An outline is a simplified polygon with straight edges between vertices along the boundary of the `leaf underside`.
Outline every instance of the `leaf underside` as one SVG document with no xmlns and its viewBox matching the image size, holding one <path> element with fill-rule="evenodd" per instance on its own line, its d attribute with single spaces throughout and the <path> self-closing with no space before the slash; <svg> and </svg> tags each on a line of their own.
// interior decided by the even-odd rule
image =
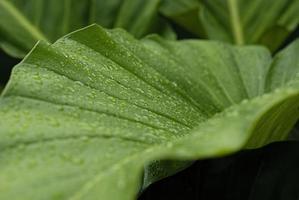
<svg viewBox="0 0 299 200">
<path fill-rule="evenodd" d="M 235 152 L 243 148 L 256 148 L 271 142 L 285 139 L 298 117 L 299 91 L 298 79 L 296 75 L 299 68 L 298 56 L 299 42 L 295 42 L 272 59 L 269 52 L 265 48 L 256 46 L 238 47 L 216 42 L 196 40 L 169 41 L 156 36 L 152 36 L 139 41 L 121 29 L 106 30 L 96 24 L 63 37 L 53 44 L 39 42 L 20 64 L 14 68 L 11 78 L 2 95 L 0 102 L 0 150 L 0 199 L 103 199 L 107 200 L 118 199 L 128 200 L 134 199 L 141 188 L 162 177 L 172 173 L 179 168 L 168 168 L 162 163 L 151 164 L 155 161 L 164 160 L 174 160 L 181 161 L 216 157 Z"/>
</svg>

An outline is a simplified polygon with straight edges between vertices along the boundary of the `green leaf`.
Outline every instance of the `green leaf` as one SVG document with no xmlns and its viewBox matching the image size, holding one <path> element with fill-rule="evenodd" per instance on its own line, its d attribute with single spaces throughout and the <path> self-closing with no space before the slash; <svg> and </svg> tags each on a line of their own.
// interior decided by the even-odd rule
<svg viewBox="0 0 299 200">
<path fill-rule="evenodd" d="M 159 33 L 168 37 L 175 37 L 173 32 L 168 24 L 162 19 L 158 17 L 157 10 L 160 0 L 145 1 L 139 0 L 111 0 L 107 1 L 103 0 L 92 0 L 88 1 L 82 0 L 28 0 L 0 0 L 0 47 L 12 56 L 19 57 L 25 56 L 38 40 L 50 41 L 54 41 L 60 37 L 70 32 L 95 22 L 106 27 L 120 27 L 124 28 L 137 37 L 141 37 L 148 33 L 155 32 Z"/>
<path fill-rule="evenodd" d="M 256 46 L 238 47 L 222 43 L 196 40 L 172 41 L 153 36 L 139 41 L 120 29 L 108 30 L 93 25 L 62 38 L 53 44 L 39 42 L 20 64 L 15 67 L 10 80 L 0 100 L 0 150 L 0 199 L 121 199 L 125 200 L 134 199 L 140 190 L 149 184 L 180 169 L 190 163 L 182 161 L 221 156 L 235 152 L 243 148 L 256 148 L 271 142 L 284 139 L 298 118 L 299 82 L 295 76 L 286 84 L 276 85 L 274 78 L 279 67 L 283 65 L 283 59 L 287 64 L 294 58 L 290 56 L 299 44 L 299 40 L 277 56 L 273 65 L 270 54 L 265 48 Z M 265 92 L 267 77 L 272 77 L 266 85 L 275 84 L 278 88 Z M 181 162 L 166 165 L 162 160 L 176 160 Z"/>
<path fill-rule="evenodd" d="M 162 14 L 168 18 L 169 18 L 190 32 L 196 35 L 200 36 L 204 36 L 205 34 L 203 27 L 198 16 L 199 11 L 201 7 L 199 1 L 197 0 L 162 0 L 162 2 L 159 9 Z"/>
<path fill-rule="evenodd" d="M 161 8 L 161 12 L 166 16 L 169 17 L 180 24 L 183 22 L 183 27 L 200 36 L 205 38 L 229 42 L 236 44 L 261 44 L 266 46 L 272 51 L 276 50 L 284 41 L 289 34 L 298 26 L 299 20 L 299 1 L 295 0 L 276 0 L 270 3 L 268 0 L 253 0 L 249 1 L 245 0 L 215 0 L 211 1 L 207 0 L 198 0 L 176 1 L 164 0 L 164 3 Z M 193 19 L 189 19 L 190 14 Z M 185 23 L 188 19 L 190 23 Z M 198 29 L 202 29 L 201 33 Z"/>
</svg>

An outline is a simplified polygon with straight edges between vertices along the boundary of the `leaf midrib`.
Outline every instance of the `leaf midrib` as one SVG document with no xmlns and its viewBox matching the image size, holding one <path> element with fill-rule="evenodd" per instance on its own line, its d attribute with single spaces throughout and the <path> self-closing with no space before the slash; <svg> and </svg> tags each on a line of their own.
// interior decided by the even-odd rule
<svg viewBox="0 0 299 200">
<path fill-rule="evenodd" d="M 99 114 L 101 114 L 117 118 L 124 120 L 130 121 L 134 123 L 138 123 L 156 130 L 161 130 L 175 134 L 175 133 L 170 131 L 167 129 L 160 127 L 155 126 L 151 124 L 136 120 L 127 118 L 120 115 L 118 115 L 111 113 L 102 111 L 92 110 L 87 108 L 81 107 L 75 105 L 59 103 L 57 102 L 53 102 L 40 98 L 28 96 L 22 95 L 17 95 L 9 94 L 11 95 L 6 95 L 5 98 L 10 97 L 17 97 L 31 100 L 43 102 L 50 104 L 62 106 L 67 106 L 83 110 L 89 112 Z"/>
<path fill-rule="evenodd" d="M 29 146 L 39 144 L 49 143 L 53 142 L 71 140 L 78 140 L 87 138 L 90 139 L 113 139 L 113 138 L 122 140 L 127 141 L 144 144 L 145 145 L 156 145 L 161 143 L 154 144 L 156 143 L 145 143 L 147 142 L 141 140 L 137 140 L 133 138 L 126 137 L 122 137 L 118 135 L 117 136 L 111 135 L 105 135 L 87 134 L 83 134 L 81 135 L 70 135 L 62 137 L 50 137 L 37 140 L 31 139 L 33 140 L 20 140 L 12 144 L 5 146 L 4 147 L 0 149 L 1 151 L 2 152 L 10 150 L 12 150 L 17 147 L 24 146 L 28 147 Z"/>
<path fill-rule="evenodd" d="M 155 111 L 155 110 L 138 104 L 131 102 L 124 98 L 121 98 L 117 96 L 107 92 L 103 90 L 99 90 L 99 89 L 82 81 L 83 80 L 75 79 L 73 78 L 56 70 L 52 69 L 48 67 L 42 66 L 38 66 L 39 67 L 47 70 L 63 77 L 71 81 L 75 81 L 74 82 L 78 81 L 85 87 L 96 90 L 102 92 L 107 95 L 117 99 L 120 100 L 124 101 L 142 109 L 146 110 L 154 114 L 161 116 L 174 122 L 186 128 L 190 129 L 192 128 L 191 126 L 168 115 L 164 114 L 161 112 Z M 61 51 L 56 51 L 59 49 L 56 49 L 55 53 L 60 53 L 63 55 L 65 54 L 60 50 Z M 24 62 L 25 63 L 33 66 L 37 66 L 35 64 L 28 63 Z M 150 126 L 152 125 L 142 122 L 139 123 L 144 123 L 144 125 Z M 77 107 L 78 106 L 67 104 L 69 106 Z M 97 112 L 99 111 L 91 110 L 89 111 Z M 121 86 L 126 87 L 125 85 L 121 84 L 120 83 Z M 163 128 L 157 127 L 154 128 L 159 129 L 157 128 L 161 129 Z M 113 115 L 112 113 L 108 113 L 109 115 Z M 37 97 L 35 97 L 33 98 L 38 100 Z M 87 110 L 86 108 L 79 108 Z M 122 116 L 116 116 L 120 118 Z M 33 97 L 29 97 L 27 98 L 31 98 Z M 130 119 L 124 118 L 128 120 Z M 60 101 L 59 104 L 61 104 Z M 50 101 L 45 101 L 48 102 Z"/>
</svg>

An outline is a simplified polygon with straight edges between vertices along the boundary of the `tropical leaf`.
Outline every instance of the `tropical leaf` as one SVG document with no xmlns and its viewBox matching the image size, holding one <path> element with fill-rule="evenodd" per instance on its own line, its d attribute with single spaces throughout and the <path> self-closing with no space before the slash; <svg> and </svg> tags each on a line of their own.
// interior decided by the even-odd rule
<svg viewBox="0 0 299 200">
<path fill-rule="evenodd" d="M 189 0 L 185 1 L 181 0 L 174 1 L 168 0 L 164 0 L 160 11 L 165 15 L 183 26 L 192 32 L 202 37 L 212 39 L 238 44 L 260 44 L 265 45 L 273 51 L 277 49 L 291 32 L 298 26 L 299 20 L 299 1 L 295 0 L 277 0 L 273 1 L 265 0 L 253 0 L 249 1 L 245 0 L 216 0 L 212 1 L 206 0 Z M 200 33 L 199 29 L 204 29 Z M 186 23 L 187 19 L 191 22 Z M 189 19 L 191 15 L 193 19 Z"/>
<path fill-rule="evenodd" d="M 38 40 L 53 41 L 70 32 L 95 22 L 106 27 L 120 27 L 124 28 L 137 37 L 141 37 L 150 32 L 156 32 L 169 37 L 175 37 L 173 32 L 163 19 L 159 18 L 157 14 L 157 10 L 160 0 L 143 1 L 141 0 L 111 0 L 107 1 L 103 0 L 50 0 L 0 0 L 0 47 L 12 56 L 19 57 L 25 56 Z"/>
<path fill-rule="evenodd" d="M 193 40 L 175 42 L 154 36 L 138 41 L 121 29 L 109 30 L 94 25 L 65 36 L 53 44 L 39 42 L 20 64 L 15 67 L 10 80 L 0 100 L 0 149 L 0 199 L 121 199 L 125 200 L 134 199 L 140 190 L 158 179 L 173 173 L 184 166 L 184 161 L 220 156 L 235 152 L 243 148 L 256 148 L 271 142 L 284 139 L 298 118 L 299 90 L 299 79 L 291 73 L 285 73 L 286 82 L 278 85 L 276 75 L 283 66 L 290 72 L 299 69 L 298 62 L 288 67 L 294 57 L 290 57 L 299 46 L 299 40 L 294 43 L 275 58 L 273 64 L 270 54 L 265 48 L 256 46 L 238 47 L 216 42 Z M 155 162 L 163 160 L 180 160 L 179 164 L 173 163 Z"/>
</svg>

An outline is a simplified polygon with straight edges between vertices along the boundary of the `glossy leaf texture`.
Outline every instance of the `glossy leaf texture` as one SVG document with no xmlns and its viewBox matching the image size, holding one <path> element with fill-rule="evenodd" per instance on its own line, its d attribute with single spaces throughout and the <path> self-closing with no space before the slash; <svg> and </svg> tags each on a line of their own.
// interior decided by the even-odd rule
<svg viewBox="0 0 299 200">
<path fill-rule="evenodd" d="M 175 37 L 174 33 L 166 22 L 158 16 L 157 9 L 161 0 L 142 1 L 142 0 L 53 0 L 0 0 L 0 47 L 9 54 L 16 57 L 22 57 L 27 54 L 38 40 L 43 40 L 53 42 L 63 35 L 93 23 L 97 23 L 107 28 L 118 27 L 124 28 L 137 37 L 141 37 L 152 32 L 159 33 L 167 37 Z"/>
<path fill-rule="evenodd" d="M 183 161 L 223 156 L 245 148 L 256 148 L 272 142 L 285 139 L 299 116 L 299 80 L 297 76 L 293 76 L 299 69 L 297 57 L 290 56 L 299 48 L 299 41 L 295 42 L 276 56 L 273 63 L 269 50 L 257 46 L 239 47 L 217 42 L 194 40 L 173 41 L 154 36 L 139 41 L 121 29 L 107 30 L 95 24 L 61 38 L 53 44 L 39 42 L 20 64 L 14 68 L 11 78 L 2 95 L 0 102 L 0 181 L 0 199 L 83 199 L 128 200 L 135 199 L 139 191 L 151 183 L 172 173 L 189 164 Z M 286 72 L 282 82 L 277 75 L 284 66 Z M 165 164 L 164 160 L 172 160 L 171 164 Z"/>
<path fill-rule="evenodd" d="M 211 39 L 229 42 L 236 44 L 259 44 L 267 46 L 272 51 L 276 50 L 284 41 L 291 32 L 295 30 L 299 22 L 299 1 L 295 0 L 277 0 L 273 1 L 265 0 L 215 0 L 211 1 L 207 0 L 178 0 L 174 1 L 170 0 L 164 0 L 160 11 L 166 16 L 170 18 L 193 33 L 201 37 Z"/>
</svg>

